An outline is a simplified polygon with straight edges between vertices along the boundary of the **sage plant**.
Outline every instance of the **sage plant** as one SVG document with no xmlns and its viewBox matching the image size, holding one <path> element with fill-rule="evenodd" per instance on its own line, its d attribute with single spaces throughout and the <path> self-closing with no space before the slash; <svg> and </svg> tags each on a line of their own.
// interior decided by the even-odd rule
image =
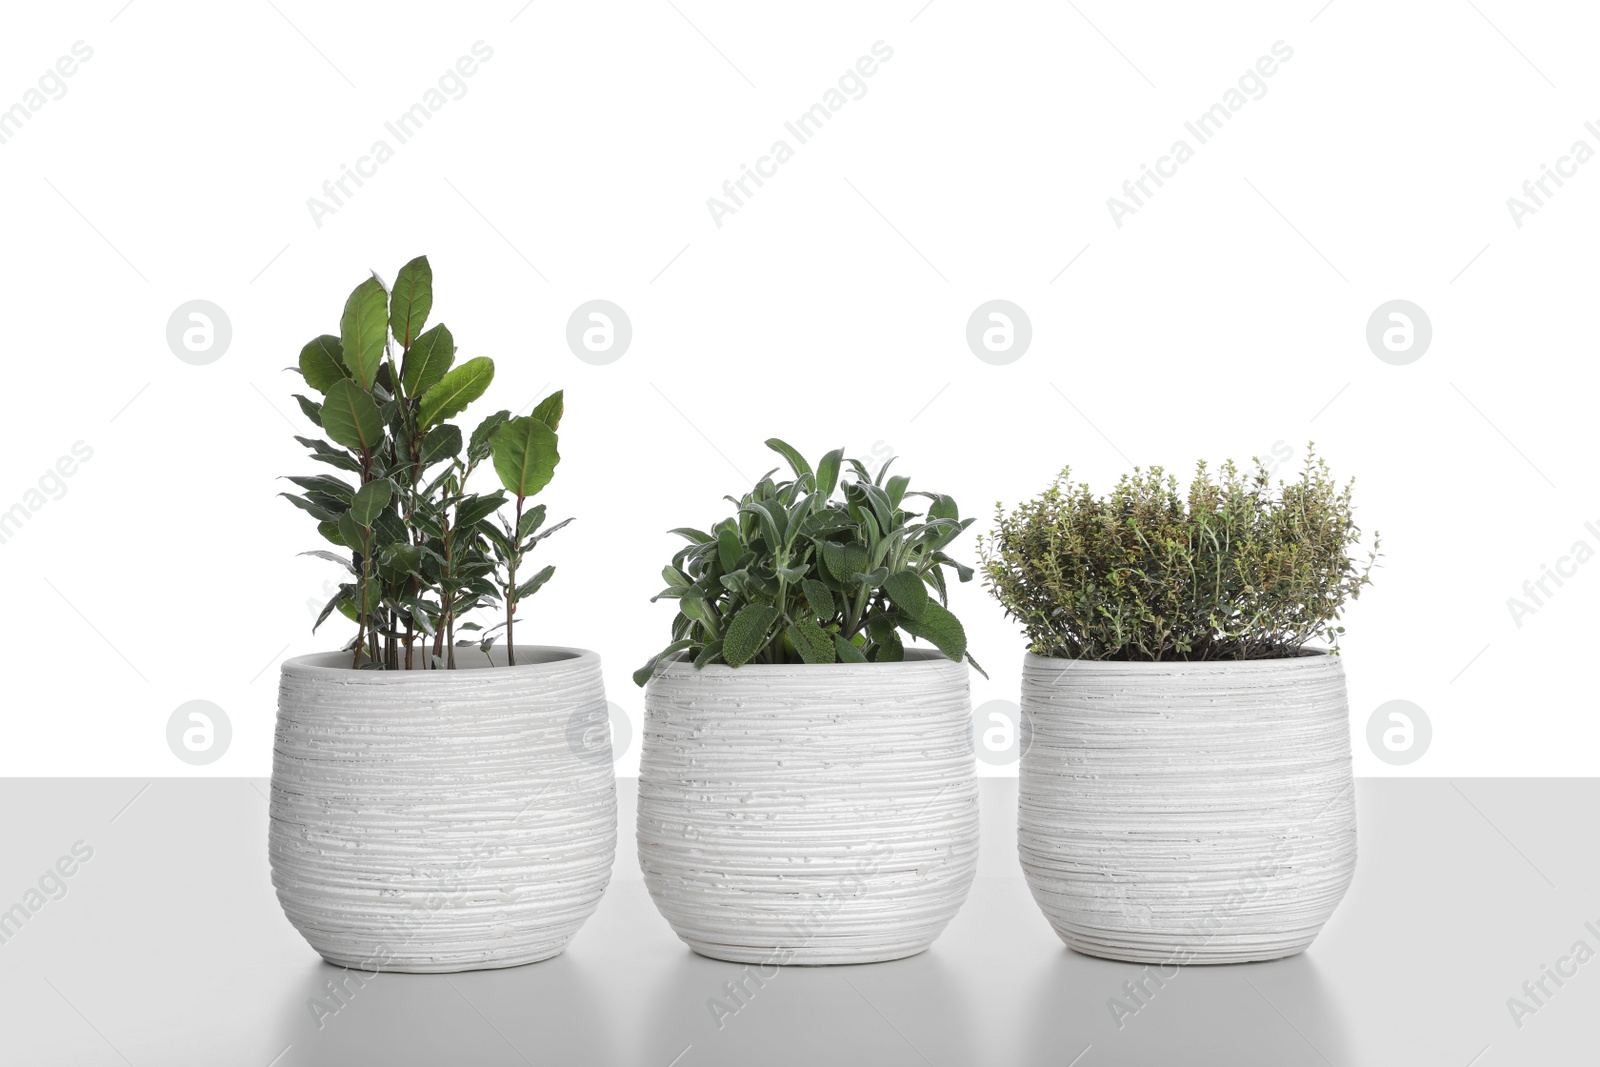
<svg viewBox="0 0 1600 1067">
<path fill-rule="evenodd" d="M 787 460 L 794 478 L 775 482 L 770 471 L 736 503 L 736 513 L 705 530 L 681 528 L 672 531 L 688 541 L 662 572 L 667 585 L 654 599 L 677 600 L 671 643 L 633 675 L 644 686 L 662 658 L 683 653 L 698 669 L 714 662 L 736 667 L 749 663 L 885 663 L 904 659 L 902 635 L 926 640 L 950 659 L 973 663 L 962 624 L 948 609 L 947 570 L 964 583 L 975 573 L 944 551 L 974 520 L 960 518 L 955 500 L 943 494 L 908 492 L 909 478 L 888 475 L 892 456 L 873 478 L 858 460 L 845 460 L 842 448 L 826 454 L 814 469 L 797 450 L 779 439 L 765 442 Z M 911 510 L 910 499 L 926 498 L 926 513 Z M 848 465 L 855 477 L 841 482 L 841 469 Z"/>
</svg>

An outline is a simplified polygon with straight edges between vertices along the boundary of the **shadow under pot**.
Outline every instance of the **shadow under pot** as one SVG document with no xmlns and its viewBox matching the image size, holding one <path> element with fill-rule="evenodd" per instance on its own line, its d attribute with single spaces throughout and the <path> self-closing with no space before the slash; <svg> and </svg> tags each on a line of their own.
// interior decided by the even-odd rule
<svg viewBox="0 0 1600 1067">
<path fill-rule="evenodd" d="M 769 964 L 836 964 L 877 962 L 910 956 L 928 948 L 964 902 L 976 872 L 979 822 L 967 667 L 936 653 L 907 649 L 903 663 L 694 666 L 683 658 L 662 663 L 648 684 L 638 807 L 638 846 L 645 882 L 656 905 L 680 939 L 701 955 L 738 962 Z"/>
<path fill-rule="evenodd" d="M 1356 823 L 1346 687 L 1338 656 L 1307 653 L 1280 659 L 1190 662 L 1087 661 L 1026 656 L 1022 692 L 1025 749 L 1020 762 L 1019 847 L 1021 862 L 1034 898 L 1066 946 L 1089 955 L 1140 963 L 1215 964 L 1268 960 L 1300 953 L 1311 943 L 1346 893 L 1356 864 Z"/>
<path fill-rule="evenodd" d="M 336 965 L 404 972 L 445 972 L 517 966 L 559 954 L 596 907 L 609 879 L 616 845 L 616 796 L 600 662 L 596 653 L 577 649 L 519 645 L 514 666 L 506 667 L 504 649 L 494 649 L 495 666 L 474 649 L 456 670 L 350 670 L 347 652 L 304 656 L 283 663 L 274 750 L 269 851 L 273 885 L 287 918 L 319 954 Z"/>
</svg>

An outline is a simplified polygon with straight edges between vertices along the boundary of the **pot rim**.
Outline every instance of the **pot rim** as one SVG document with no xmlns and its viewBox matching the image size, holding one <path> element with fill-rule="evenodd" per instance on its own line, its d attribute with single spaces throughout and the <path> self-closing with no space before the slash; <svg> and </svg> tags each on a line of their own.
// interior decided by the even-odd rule
<svg viewBox="0 0 1600 1067">
<path fill-rule="evenodd" d="M 600 658 L 597 652 L 576 647 L 545 645 L 516 645 L 518 655 L 546 657 L 512 666 L 497 663 L 492 667 L 479 664 L 453 670 L 358 670 L 348 667 L 349 651 L 322 652 L 293 657 L 281 663 L 281 676 L 328 681 L 336 679 L 342 683 L 384 685 L 417 684 L 438 685 L 469 684 L 475 681 L 504 676 L 537 676 L 589 665 L 599 666 Z M 503 647 L 497 645 L 493 651 L 500 652 Z"/>
<path fill-rule="evenodd" d="M 861 674 L 868 677 L 893 671 L 933 673 L 953 667 L 967 672 L 966 660 L 952 660 L 935 648 L 904 648 L 905 660 L 889 662 L 812 664 L 802 663 L 771 664 L 767 663 L 748 663 L 736 668 L 724 663 L 709 664 L 696 670 L 688 653 L 680 651 L 661 661 L 651 676 L 651 681 L 665 673 L 677 678 L 708 677 L 733 678 L 755 675 L 772 675 L 806 673 Z"/>
<path fill-rule="evenodd" d="M 1148 661 L 1144 660 L 1110 660 L 1040 656 L 1029 651 L 1024 651 L 1024 669 L 1044 670 L 1060 673 L 1076 667 L 1102 672 L 1136 674 L 1178 670 L 1196 673 L 1214 673 L 1248 671 L 1262 672 L 1293 667 L 1342 666 L 1342 657 L 1320 647 L 1303 647 L 1294 655 L 1251 659 L 1181 660 Z"/>
</svg>

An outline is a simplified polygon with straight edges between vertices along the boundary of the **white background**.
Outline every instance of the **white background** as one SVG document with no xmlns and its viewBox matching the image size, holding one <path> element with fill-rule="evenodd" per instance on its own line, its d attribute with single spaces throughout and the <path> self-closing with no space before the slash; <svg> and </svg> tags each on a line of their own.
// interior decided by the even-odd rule
<svg viewBox="0 0 1600 1067">
<path fill-rule="evenodd" d="M 914 486 L 950 492 L 987 529 L 994 504 L 1036 493 L 1064 465 L 1103 491 L 1134 463 L 1175 468 L 1316 442 L 1341 476 L 1357 476 L 1358 521 L 1383 533 L 1384 569 L 1345 621 L 1357 773 L 1439 775 L 1590 774 L 1598 737 L 1591 662 L 1600 560 L 1586 566 L 1518 629 L 1505 603 L 1600 520 L 1594 475 L 1596 161 L 1516 228 L 1505 201 L 1564 153 L 1600 113 L 1594 15 L 1581 7 L 1460 2 L 1203 5 L 808 4 L 791 8 L 662 0 L 626 4 L 332 5 L 283 0 L 226 5 L 110 0 L 12 9 L 0 45 L 0 107 L 10 107 L 80 39 L 94 55 L 0 150 L 7 350 L 0 511 L 16 503 L 80 439 L 94 455 L 0 552 L 9 601 L 0 623 L 9 665 L 0 774 L 268 774 L 278 660 L 344 639 L 308 630 L 332 567 L 294 554 L 320 541 L 274 478 L 313 470 L 290 435 L 306 431 L 285 372 L 306 340 L 336 328 L 347 291 L 423 252 L 436 270 L 436 311 L 466 356 L 494 356 L 497 382 L 464 422 L 564 386 L 563 461 L 545 501 L 579 521 L 545 545 L 559 573 L 532 604 L 519 636 L 599 650 L 610 695 L 638 724 L 643 702 L 628 673 L 665 642 L 671 607 L 649 604 L 679 525 L 705 525 L 776 458 L 760 442 L 776 434 L 806 451 L 894 449 Z M 1294 58 L 1121 229 L 1105 202 L 1158 156 L 1280 39 Z M 894 57 L 720 229 L 705 202 L 758 156 L 880 39 Z M 305 202 L 358 158 L 479 39 L 494 57 L 320 229 Z M 974 702 L 1016 698 L 1023 640 L 975 582 L 953 598 L 990 680 L 974 675 Z M 1366 750 L 1366 716 L 1389 699 L 1414 700 L 1433 719 L 1433 748 L 1413 766 L 1390 769 Z M 234 724 L 231 751 L 205 769 L 179 763 L 164 740 L 170 712 L 192 698 L 217 702 Z M 594 297 L 618 302 L 633 320 L 633 346 L 609 367 L 581 363 L 564 343 L 569 313 Z M 1026 308 L 1035 336 L 1023 359 L 1001 368 L 978 361 L 964 342 L 967 316 L 994 297 Z M 1395 297 L 1417 302 L 1433 320 L 1433 346 L 1409 367 L 1380 362 L 1363 337 L 1370 312 Z M 180 363 L 164 339 L 168 315 L 192 298 L 217 302 L 232 320 L 232 347 L 208 367 Z"/>
</svg>

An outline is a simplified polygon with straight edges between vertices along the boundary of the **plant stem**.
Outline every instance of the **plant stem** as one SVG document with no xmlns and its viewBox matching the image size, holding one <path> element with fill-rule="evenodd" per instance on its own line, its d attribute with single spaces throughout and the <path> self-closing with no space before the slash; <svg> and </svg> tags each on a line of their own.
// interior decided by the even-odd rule
<svg viewBox="0 0 1600 1067">
<path fill-rule="evenodd" d="M 371 530 L 363 533 L 361 589 L 358 610 L 358 634 L 353 650 L 352 669 L 359 669 L 361 655 L 366 636 L 368 576 L 370 564 Z M 367 449 L 362 449 L 360 455 L 360 484 L 363 488 L 371 479 L 370 467 L 371 457 Z"/>
<path fill-rule="evenodd" d="M 515 511 L 515 519 L 512 529 L 512 549 L 508 561 L 508 578 L 506 600 L 507 623 L 506 628 L 506 639 L 508 666 L 515 666 L 515 654 L 513 628 L 516 603 L 515 593 L 517 564 L 520 556 L 520 523 L 525 498 L 518 494 Z"/>
<path fill-rule="evenodd" d="M 445 563 L 441 579 L 441 608 L 439 624 L 435 640 L 435 656 L 448 656 L 447 668 L 454 669 L 453 604 L 454 599 L 452 542 L 449 509 L 441 509 L 440 524 L 442 531 Z M 448 639 L 449 653 L 444 652 L 444 643 Z"/>
<path fill-rule="evenodd" d="M 354 649 L 352 669 L 359 669 L 361 652 L 366 637 L 368 612 L 367 598 L 370 568 L 371 531 L 364 534 L 363 543 L 362 572 L 360 605 L 358 611 L 358 637 Z"/>
</svg>

